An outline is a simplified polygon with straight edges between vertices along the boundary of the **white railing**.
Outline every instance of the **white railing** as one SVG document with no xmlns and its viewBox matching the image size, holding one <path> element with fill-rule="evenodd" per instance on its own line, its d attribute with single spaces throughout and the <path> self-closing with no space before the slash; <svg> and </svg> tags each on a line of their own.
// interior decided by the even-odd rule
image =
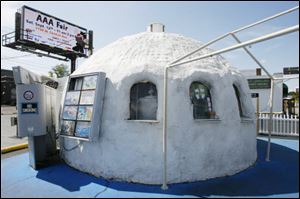
<svg viewBox="0 0 300 199">
<path fill-rule="evenodd" d="M 299 136 L 299 118 L 297 118 L 297 116 L 292 115 L 290 116 L 282 114 L 273 114 L 272 127 L 272 132 L 271 130 L 272 135 L 295 136 Z M 269 129 L 269 113 L 260 113 L 258 123 L 259 121 L 259 133 L 262 134 L 268 134 Z"/>
</svg>

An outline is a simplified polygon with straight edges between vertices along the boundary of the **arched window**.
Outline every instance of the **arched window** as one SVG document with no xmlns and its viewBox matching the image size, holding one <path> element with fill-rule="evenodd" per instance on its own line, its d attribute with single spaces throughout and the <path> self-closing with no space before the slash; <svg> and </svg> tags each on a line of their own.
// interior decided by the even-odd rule
<svg viewBox="0 0 300 199">
<path fill-rule="evenodd" d="M 193 115 L 194 119 L 214 119 L 215 117 L 215 112 L 213 112 L 211 98 L 210 91 L 208 87 L 200 82 L 193 82 L 190 87 L 190 98 L 193 105 Z"/>
<path fill-rule="evenodd" d="M 240 94 L 238 89 L 236 85 L 233 84 L 233 86 L 235 93 L 236 98 L 238 103 L 239 113 L 240 117 L 241 117 L 245 116 L 243 114 L 241 102 L 240 98 Z"/>
<path fill-rule="evenodd" d="M 147 82 L 140 82 L 142 83 L 137 83 L 132 86 L 130 92 L 130 119 L 133 120 L 156 120 L 157 106 L 157 92 L 156 87 L 153 83 Z"/>
</svg>

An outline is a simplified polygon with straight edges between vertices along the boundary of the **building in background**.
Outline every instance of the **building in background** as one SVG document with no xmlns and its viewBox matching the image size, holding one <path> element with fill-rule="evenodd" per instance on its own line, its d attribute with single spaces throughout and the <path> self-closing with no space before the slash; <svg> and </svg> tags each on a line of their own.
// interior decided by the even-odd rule
<svg viewBox="0 0 300 199">
<path fill-rule="evenodd" d="M 1 69 L 1 105 L 16 105 L 16 86 L 14 81 L 13 72 L 14 71 L 10 70 Z"/>
<path fill-rule="evenodd" d="M 255 69 L 245 70 L 241 70 L 242 74 L 245 76 L 248 81 L 249 86 L 251 93 L 258 93 L 259 108 L 259 112 L 270 112 L 269 104 L 271 88 L 271 79 L 259 68 Z M 275 80 L 274 91 L 273 113 L 274 112 L 282 112 L 283 90 L 283 80 Z M 282 78 L 284 74 L 280 73 L 274 73 L 275 78 Z M 254 107 L 257 107 L 257 99 L 252 98 L 252 100 Z"/>
</svg>

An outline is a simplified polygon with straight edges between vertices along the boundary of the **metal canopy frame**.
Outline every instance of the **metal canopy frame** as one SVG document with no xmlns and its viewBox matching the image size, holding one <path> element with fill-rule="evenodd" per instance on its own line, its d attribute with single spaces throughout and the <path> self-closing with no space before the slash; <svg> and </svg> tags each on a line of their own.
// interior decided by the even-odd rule
<svg viewBox="0 0 300 199">
<path fill-rule="evenodd" d="M 273 109 L 274 87 L 274 81 L 275 79 L 250 51 L 245 47 L 253 44 L 258 43 L 294 32 L 299 30 L 299 24 L 267 35 L 244 42 L 241 42 L 235 34 L 242 31 L 274 19 L 297 10 L 299 9 L 299 5 L 295 7 L 285 11 L 261 20 L 243 27 L 227 33 L 214 39 L 203 45 L 199 48 L 184 56 L 177 59 L 169 64 L 165 67 L 164 76 L 164 92 L 163 115 L 164 113 L 163 122 L 163 182 L 161 188 L 164 190 L 168 189 L 167 182 L 167 108 L 168 76 L 168 69 L 177 66 L 196 61 L 217 55 L 237 49 L 243 48 L 245 51 L 271 79 L 271 89 L 269 101 L 270 111 L 269 125 L 268 134 L 268 143 L 266 155 L 266 161 L 270 161 L 271 134 L 272 129 Z M 196 58 L 185 61 L 181 61 L 186 58 L 228 36 L 231 35 L 238 44 L 210 53 L 201 56 Z"/>
</svg>

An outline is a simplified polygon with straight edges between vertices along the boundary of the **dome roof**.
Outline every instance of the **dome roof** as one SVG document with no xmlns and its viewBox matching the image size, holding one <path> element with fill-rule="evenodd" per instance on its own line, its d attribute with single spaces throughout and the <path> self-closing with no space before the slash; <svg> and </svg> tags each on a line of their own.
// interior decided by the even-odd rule
<svg viewBox="0 0 300 199">
<path fill-rule="evenodd" d="M 100 49 L 79 66 L 79 68 L 71 75 L 75 75 L 100 71 L 108 73 L 107 75 L 119 73 L 121 71 L 134 71 L 138 68 L 148 67 L 151 70 L 160 71 L 157 73 L 163 73 L 163 68 L 174 60 L 183 56 L 191 52 L 200 47 L 202 43 L 196 40 L 173 33 L 157 32 L 143 32 L 141 33 L 124 37 Z M 191 63 L 201 68 L 212 68 L 223 71 L 227 69 L 228 67 L 225 60 L 220 56 L 214 56 L 214 57 L 201 60 L 201 61 Z M 193 57 L 208 53 L 213 50 L 206 48 L 193 55 Z"/>
</svg>

